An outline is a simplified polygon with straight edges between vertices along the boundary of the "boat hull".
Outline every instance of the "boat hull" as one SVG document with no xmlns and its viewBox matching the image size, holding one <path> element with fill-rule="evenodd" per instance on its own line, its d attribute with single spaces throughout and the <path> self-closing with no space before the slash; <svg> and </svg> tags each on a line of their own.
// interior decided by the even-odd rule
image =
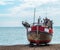
<svg viewBox="0 0 60 50">
<path fill-rule="evenodd" d="M 34 43 L 41 44 L 45 44 L 50 42 L 52 38 L 52 34 L 50 34 L 46 32 L 40 32 L 39 30 L 37 35 L 37 31 L 29 31 L 27 35 L 27 37 L 29 41 L 29 42 Z"/>
</svg>

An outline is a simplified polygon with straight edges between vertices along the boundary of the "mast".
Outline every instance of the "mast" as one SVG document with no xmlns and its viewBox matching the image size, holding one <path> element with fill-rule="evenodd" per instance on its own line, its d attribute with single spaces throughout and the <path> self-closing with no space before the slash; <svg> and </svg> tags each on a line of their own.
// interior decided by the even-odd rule
<svg viewBox="0 0 60 50">
<path fill-rule="evenodd" d="M 35 23 L 35 18 L 36 8 L 34 8 L 34 15 L 33 22 L 33 26 Z"/>
<path fill-rule="evenodd" d="M 46 9 L 46 18 L 47 16 L 47 7 Z"/>
</svg>

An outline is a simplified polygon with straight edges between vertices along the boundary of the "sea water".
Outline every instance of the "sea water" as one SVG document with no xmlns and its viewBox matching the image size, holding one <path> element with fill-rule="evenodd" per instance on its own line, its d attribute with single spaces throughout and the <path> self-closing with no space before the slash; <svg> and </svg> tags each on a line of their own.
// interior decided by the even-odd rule
<svg viewBox="0 0 60 50">
<path fill-rule="evenodd" d="M 0 45 L 10 45 L 23 44 L 29 44 L 29 40 L 28 42 L 27 37 L 26 29 L 23 27 L 0 27 Z M 49 43 L 55 44 L 59 44 L 60 42 L 60 27 L 55 27 L 53 28 L 54 32 L 53 34 L 52 41 Z"/>
</svg>

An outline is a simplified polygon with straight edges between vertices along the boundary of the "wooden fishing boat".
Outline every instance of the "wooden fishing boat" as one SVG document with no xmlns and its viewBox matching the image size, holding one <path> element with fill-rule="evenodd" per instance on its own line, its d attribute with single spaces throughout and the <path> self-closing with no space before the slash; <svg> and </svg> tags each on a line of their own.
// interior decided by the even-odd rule
<svg viewBox="0 0 60 50">
<path fill-rule="evenodd" d="M 38 44 L 45 44 L 45 45 L 49 43 L 52 39 L 53 32 L 52 28 L 49 28 L 41 26 L 35 25 L 37 26 L 32 26 L 32 27 L 28 29 L 29 30 L 28 32 L 27 33 L 27 37 L 30 43 L 30 45 L 35 44 L 33 43 Z M 29 29 L 31 29 L 30 31 Z"/>
<path fill-rule="evenodd" d="M 30 45 L 37 44 L 37 45 L 42 44 L 43 44 L 47 45 L 52 39 L 53 33 L 53 29 L 52 24 L 53 24 L 51 20 L 46 17 L 43 21 L 45 22 L 40 21 L 40 17 L 39 16 L 38 21 L 36 24 L 34 21 L 31 27 L 30 24 L 26 22 L 22 22 L 22 23 L 25 27 L 27 31 L 27 38 L 30 43 Z M 34 16 L 35 18 L 35 13 Z M 35 20 L 35 19 L 34 18 L 34 20 Z"/>
<path fill-rule="evenodd" d="M 40 24 L 38 19 L 38 23 L 31 26 L 27 23 L 23 23 L 24 26 L 26 26 L 27 32 L 27 36 L 28 40 L 30 43 L 30 45 L 37 44 L 48 44 L 52 39 L 53 33 L 53 29 L 51 24 L 52 24 L 50 20 L 50 24 L 49 23 L 46 24 L 49 24 L 48 26 L 44 25 L 41 25 L 41 22 Z"/>
</svg>

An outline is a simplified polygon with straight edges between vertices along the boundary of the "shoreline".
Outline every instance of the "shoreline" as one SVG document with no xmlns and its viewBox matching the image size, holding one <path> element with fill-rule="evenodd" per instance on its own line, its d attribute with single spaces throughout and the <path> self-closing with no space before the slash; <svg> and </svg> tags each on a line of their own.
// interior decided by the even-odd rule
<svg viewBox="0 0 60 50">
<path fill-rule="evenodd" d="M 60 50 L 60 44 L 49 44 L 49 46 L 39 46 L 29 47 L 29 45 L 24 45 L 20 44 L 22 45 L 18 44 L 20 45 L 15 45 L 5 46 L 1 46 L 0 44 L 0 50 Z"/>
</svg>

